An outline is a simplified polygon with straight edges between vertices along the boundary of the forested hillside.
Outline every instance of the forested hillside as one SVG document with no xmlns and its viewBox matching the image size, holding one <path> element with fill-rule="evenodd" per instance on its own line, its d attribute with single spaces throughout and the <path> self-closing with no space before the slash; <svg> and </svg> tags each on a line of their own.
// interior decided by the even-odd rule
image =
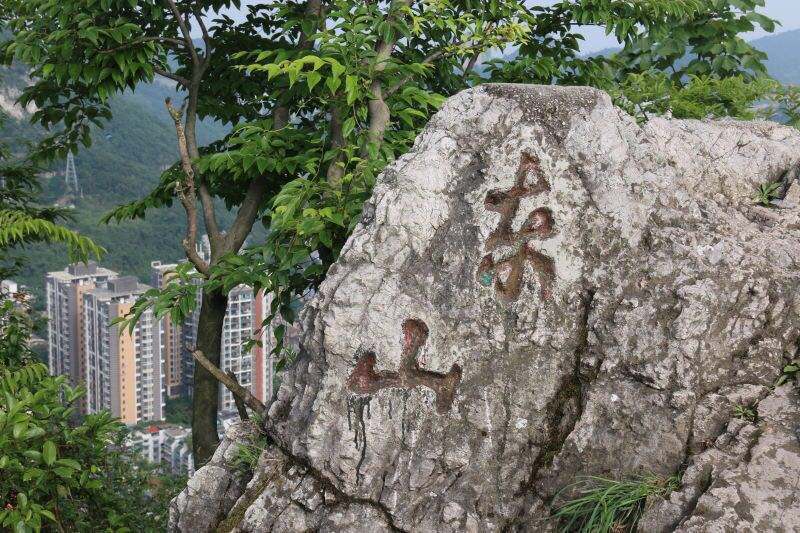
<svg viewBox="0 0 800 533">
<path fill-rule="evenodd" d="M 154 212 L 147 219 L 119 226 L 98 224 L 101 216 L 117 204 L 130 201 L 145 194 L 156 184 L 162 168 L 173 163 L 178 158 L 174 130 L 164 106 L 165 97 L 179 98 L 168 83 L 159 81 L 113 100 L 113 119 L 104 130 L 94 136 L 92 146 L 79 152 L 75 158 L 79 182 L 84 196 L 75 200 L 74 221 L 68 225 L 91 237 L 108 251 L 102 263 L 110 268 L 138 276 L 145 282 L 149 279 L 150 260 L 174 261 L 183 257 L 179 243 L 185 229 L 184 216 L 179 206 Z M 8 105 L 25 85 L 25 72 L 18 68 L 0 70 L 0 103 L 9 117 L 0 132 L 0 136 L 21 153 L 26 143 L 35 140 L 42 130 L 28 123 L 28 114 L 20 114 L 22 110 Z M 23 252 L 29 260 L 19 279 L 37 296 L 41 295 L 44 272 L 62 268 L 68 263 L 64 251 L 56 247 L 43 245 L 30 247 Z M 66 191 L 64 180 L 65 162 L 54 163 L 43 176 L 44 200 L 51 203 L 62 199 Z M 203 143 L 210 142 L 223 136 L 227 128 L 217 123 L 205 122 L 199 132 Z"/>
</svg>

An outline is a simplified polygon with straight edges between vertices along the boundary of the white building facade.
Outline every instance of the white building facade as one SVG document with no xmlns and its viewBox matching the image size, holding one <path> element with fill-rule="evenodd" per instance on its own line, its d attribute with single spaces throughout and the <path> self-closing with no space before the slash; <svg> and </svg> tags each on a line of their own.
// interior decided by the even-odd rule
<svg viewBox="0 0 800 533">
<path fill-rule="evenodd" d="M 48 350 L 49 370 L 51 375 L 67 375 L 72 386 L 77 386 L 85 383 L 85 361 L 82 316 L 83 318 L 83 294 L 101 284 L 118 276 L 116 272 L 100 267 L 93 262 L 70 265 L 66 270 L 47 273 L 45 280 L 48 327 Z M 85 405 L 81 405 L 79 410 L 84 411 Z"/>
<path fill-rule="evenodd" d="M 176 426 L 161 427 L 157 426 L 151 426 L 146 428 L 134 431 L 129 435 L 126 441 L 127 446 L 138 452 L 147 461 L 154 464 L 161 464 L 164 470 L 172 473 L 186 475 L 190 477 L 194 474 L 193 456 L 191 450 L 190 429 Z"/>
</svg>

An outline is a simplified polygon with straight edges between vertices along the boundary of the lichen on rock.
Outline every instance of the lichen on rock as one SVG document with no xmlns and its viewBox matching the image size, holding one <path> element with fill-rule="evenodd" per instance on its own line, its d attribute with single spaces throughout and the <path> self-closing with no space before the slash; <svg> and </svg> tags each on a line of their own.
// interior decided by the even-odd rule
<svg viewBox="0 0 800 533">
<path fill-rule="evenodd" d="M 779 413 L 797 410 L 797 395 L 785 387 L 769 392 L 785 361 L 797 354 L 800 324 L 800 206 L 762 212 L 751 200 L 758 185 L 791 176 L 800 163 L 800 133 L 768 122 L 652 120 L 642 127 L 613 105 L 606 94 L 590 88 L 484 85 L 451 97 L 407 153 L 382 173 L 359 224 L 302 317 L 304 333 L 300 358 L 287 372 L 265 425 L 272 439 L 249 483 L 220 487 L 226 466 L 215 463 L 201 469 L 173 506 L 172 528 L 185 531 L 207 531 L 223 523 L 228 530 L 413 531 L 548 530 L 555 495 L 582 475 L 623 478 L 644 474 L 671 475 L 686 469 L 683 486 L 670 501 L 652 502 L 642 521 L 658 528 L 700 531 L 712 524 L 743 529 L 770 525 L 771 497 L 780 497 L 787 519 L 799 516 L 800 499 L 789 478 L 800 470 L 800 443 L 787 437 L 792 421 Z M 761 421 L 742 429 L 731 415 L 733 405 L 758 401 Z M 721 451 L 727 436 L 753 445 L 747 454 Z M 228 502 L 212 512 L 197 509 L 216 499 Z"/>
</svg>

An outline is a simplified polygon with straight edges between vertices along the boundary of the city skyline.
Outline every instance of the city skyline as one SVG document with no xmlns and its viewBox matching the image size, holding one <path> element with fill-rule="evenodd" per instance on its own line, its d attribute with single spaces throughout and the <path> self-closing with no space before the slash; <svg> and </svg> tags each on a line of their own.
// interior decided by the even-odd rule
<svg viewBox="0 0 800 533">
<path fill-rule="evenodd" d="M 173 324 L 168 317 L 157 319 L 148 309 L 131 330 L 119 326 L 113 321 L 128 314 L 137 298 L 151 287 L 132 276 L 125 276 L 92 262 L 68 265 L 64 270 L 49 272 L 45 277 L 48 325 L 48 366 L 52 375 L 66 374 L 72 386 L 86 385 L 88 397 L 80 407 L 81 413 L 92 413 L 106 409 L 128 425 L 164 421 L 166 399 L 190 395 L 194 364 L 190 344 L 196 334 L 198 312 L 193 312 L 182 324 Z M 231 291 L 225 321 L 221 351 L 221 368 L 234 373 L 241 384 L 251 390 L 263 402 L 273 393 L 274 363 L 269 343 L 275 341 L 260 326 L 264 318 L 265 294 L 240 285 Z M 161 288 L 170 282 L 175 265 L 152 261 L 152 285 Z M 220 415 L 235 412 L 235 402 L 229 390 L 220 384 Z M 248 342 L 257 338 L 266 344 L 246 350 Z"/>
</svg>

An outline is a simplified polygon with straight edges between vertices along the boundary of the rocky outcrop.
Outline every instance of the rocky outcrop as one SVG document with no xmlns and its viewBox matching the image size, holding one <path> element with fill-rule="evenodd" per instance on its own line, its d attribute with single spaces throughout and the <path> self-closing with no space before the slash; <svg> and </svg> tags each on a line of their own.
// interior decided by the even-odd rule
<svg viewBox="0 0 800 533">
<path fill-rule="evenodd" d="M 211 531 L 224 519 L 233 505 L 242 494 L 247 484 L 246 476 L 236 464 L 240 446 L 246 446 L 252 444 L 252 437 L 258 430 L 249 423 L 244 422 L 231 427 L 209 462 L 189 479 L 186 488 L 171 502 L 169 528 L 173 530 L 186 531 Z"/>
<path fill-rule="evenodd" d="M 735 418 L 728 423 L 726 429 L 702 452 L 692 457 L 682 477 L 682 488 L 665 499 L 653 500 L 639 524 L 639 531 L 646 533 L 674 531 L 694 532 L 721 531 L 797 531 L 800 527 L 800 403 L 797 390 L 791 385 L 784 385 L 762 400 L 752 404 L 754 419 Z"/>
<path fill-rule="evenodd" d="M 641 128 L 602 92 L 586 88 L 486 85 L 452 97 L 417 140 L 414 149 L 382 173 L 362 220 L 304 314 L 302 354 L 286 375 L 269 413 L 266 429 L 273 439 L 235 505 L 227 495 L 222 530 L 421 531 L 549 530 L 555 527 L 549 515 L 558 492 L 584 474 L 623 478 L 646 473 L 668 476 L 686 470 L 683 487 L 667 500 L 652 503 L 644 519 L 653 529 L 720 530 L 780 526 L 771 509 L 782 506 L 786 520 L 797 516 L 798 441 L 791 439 L 798 398 L 788 386 L 769 392 L 786 361 L 796 355 L 800 331 L 800 209 L 789 202 L 781 210 L 756 207 L 752 199 L 760 183 L 793 179 L 800 160 L 800 133 L 766 122 L 652 120 Z M 213 480 L 196 482 L 174 502 L 172 520 L 176 529 L 203 531 L 214 524 L 190 518 L 216 497 L 217 475 Z M 755 424 L 732 419 L 735 406 L 758 404 Z"/>
</svg>

